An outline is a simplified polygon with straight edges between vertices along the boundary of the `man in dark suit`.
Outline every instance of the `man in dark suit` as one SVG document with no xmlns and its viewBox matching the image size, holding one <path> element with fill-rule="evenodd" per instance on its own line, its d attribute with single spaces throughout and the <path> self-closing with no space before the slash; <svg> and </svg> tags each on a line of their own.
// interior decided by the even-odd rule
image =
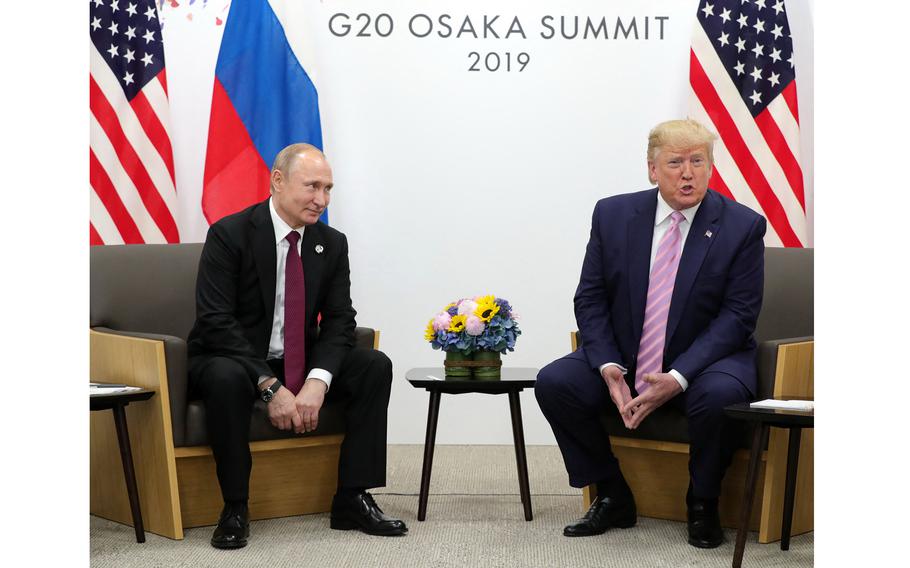
<svg viewBox="0 0 910 568">
<path fill-rule="evenodd" d="M 402 535 L 408 531 L 403 522 L 386 517 L 365 489 L 385 485 L 387 408 L 392 376 L 390 359 L 378 351 L 353 347 L 356 314 L 351 302 L 347 239 L 342 233 L 317 221 L 331 199 L 332 171 L 322 152 L 309 144 L 294 144 L 279 152 L 271 173 L 270 199 L 220 220 L 210 227 L 200 261 L 197 283 L 197 319 L 188 340 L 190 397 L 204 400 L 208 432 L 225 506 L 210 543 L 217 548 L 245 547 L 249 533 L 248 496 L 252 461 L 248 443 L 252 408 L 256 398 L 267 402 L 269 418 L 274 427 L 300 434 L 316 430 L 324 400 L 344 400 L 346 432 L 340 451 L 337 492 L 333 500 L 330 525 L 334 529 L 358 529 L 373 535 Z M 306 470 L 299 471 L 300 483 L 306 483 Z M 268 488 L 280 496 L 281 486 Z"/>
<path fill-rule="evenodd" d="M 715 135 L 693 120 L 663 122 L 650 132 L 647 158 L 649 178 L 658 188 L 602 199 L 595 207 L 589 240 L 574 301 L 576 318 L 583 344 L 578 350 L 544 367 L 538 375 L 535 391 L 541 409 L 552 426 L 574 488 L 596 483 L 598 496 L 585 516 L 565 528 L 565 536 L 587 536 L 602 533 L 611 527 L 630 527 L 636 523 L 636 505 L 598 417 L 604 409 L 615 407 L 627 428 L 636 429 L 655 409 L 667 403 L 685 411 L 690 439 L 689 490 L 687 495 L 689 544 L 704 548 L 718 547 L 724 539 L 717 511 L 721 480 L 736 448 L 736 429 L 729 427 L 722 408 L 754 397 L 756 386 L 754 329 L 762 301 L 765 218 L 709 189 Z"/>
</svg>

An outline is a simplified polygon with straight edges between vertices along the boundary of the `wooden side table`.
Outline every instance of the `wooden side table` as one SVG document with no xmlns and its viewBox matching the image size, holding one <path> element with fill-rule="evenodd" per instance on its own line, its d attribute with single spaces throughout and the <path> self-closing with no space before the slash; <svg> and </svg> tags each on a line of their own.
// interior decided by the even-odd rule
<svg viewBox="0 0 910 568">
<path fill-rule="evenodd" d="M 147 400 L 155 394 L 154 390 L 141 389 L 122 392 L 94 394 L 90 394 L 90 410 L 95 411 L 111 409 L 113 414 L 130 505 L 137 543 L 145 543 L 145 533 L 141 514 L 138 490 L 135 475 L 125 412 L 125 407 L 132 402 Z"/>
<path fill-rule="evenodd" d="M 425 388 L 430 394 L 426 435 L 418 510 L 418 521 L 425 521 L 440 402 L 442 394 L 482 393 L 489 394 L 508 394 L 509 400 L 520 492 L 526 522 L 533 519 L 528 478 L 528 472 L 521 414 L 519 394 L 524 388 L 534 388 L 538 368 L 502 368 L 502 378 L 497 380 L 442 380 L 445 375 L 444 367 L 436 368 L 417 368 L 409 370 L 406 374 L 406 379 L 416 388 Z"/>
<path fill-rule="evenodd" d="M 741 567 L 748 527 L 755 490 L 755 485 L 761 460 L 761 455 L 770 427 L 789 428 L 789 439 L 780 550 L 789 550 L 789 545 L 795 494 L 796 479 L 802 428 L 814 428 L 814 412 L 758 408 L 752 408 L 749 403 L 741 403 L 725 407 L 724 413 L 731 418 L 751 422 L 753 434 L 740 520 L 734 553 L 733 568 Z"/>
</svg>

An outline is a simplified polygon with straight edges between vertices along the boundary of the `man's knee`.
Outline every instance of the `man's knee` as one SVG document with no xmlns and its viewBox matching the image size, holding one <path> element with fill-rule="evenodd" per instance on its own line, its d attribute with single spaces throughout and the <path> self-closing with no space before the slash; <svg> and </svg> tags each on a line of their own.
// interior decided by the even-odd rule
<svg viewBox="0 0 910 568">
<path fill-rule="evenodd" d="M 574 407 L 585 406 L 598 407 L 603 400 L 600 391 L 602 387 L 595 372 L 590 369 L 586 362 L 568 356 L 557 360 L 545 366 L 539 371 L 535 385 L 535 395 L 541 408 L 570 404 Z"/>
<path fill-rule="evenodd" d="M 724 416 L 723 409 L 730 405 L 750 400 L 751 396 L 748 390 L 738 379 L 726 373 L 716 372 L 712 373 L 706 373 L 698 377 L 693 382 L 687 394 L 687 409 L 689 415 L 705 416 L 711 419 L 720 419 Z"/>
<path fill-rule="evenodd" d="M 198 375 L 196 381 L 196 395 L 201 398 L 236 399 L 248 399 L 255 395 L 253 384 L 246 369 L 239 362 L 227 357 L 212 357 Z"/>
</svg>

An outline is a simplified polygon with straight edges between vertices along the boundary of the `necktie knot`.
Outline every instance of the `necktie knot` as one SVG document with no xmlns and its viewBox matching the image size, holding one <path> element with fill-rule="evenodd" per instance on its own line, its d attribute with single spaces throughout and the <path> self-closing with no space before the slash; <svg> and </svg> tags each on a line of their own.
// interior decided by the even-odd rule
<svg viewBox="0 0 910 568">
<path fill-rule="evenodd" d="M 292 246 L 296 247 L 297 243 L 300 238 L 300 234 L 296 230 L 292 230 L 285 238 L 290 244 Z"/>
<path fill-rule="evenodd" d="M 678 226 L 686 217 L 679 211 L 673 211 L 671 214 L 671 227 Z"/>
</svg>

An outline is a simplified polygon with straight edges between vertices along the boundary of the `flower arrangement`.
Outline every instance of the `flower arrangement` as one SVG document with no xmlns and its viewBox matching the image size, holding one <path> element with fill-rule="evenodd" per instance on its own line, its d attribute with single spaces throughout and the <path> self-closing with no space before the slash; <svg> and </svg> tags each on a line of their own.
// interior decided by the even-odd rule
<svg viewBox="0 0 910 568">
<path fill-rule="evenodd" d="M 521 334 L 517 321 L 517 317 L 508 301 L 491 295 L 463 299 L 450 303 L 428 323 L 425 332 L 425 338 L 434 349 L 450 352 L 458 352 L 464 355 L 485 351 L 503 353 L 513 351 L 517 337 Z"/>
</svg>

